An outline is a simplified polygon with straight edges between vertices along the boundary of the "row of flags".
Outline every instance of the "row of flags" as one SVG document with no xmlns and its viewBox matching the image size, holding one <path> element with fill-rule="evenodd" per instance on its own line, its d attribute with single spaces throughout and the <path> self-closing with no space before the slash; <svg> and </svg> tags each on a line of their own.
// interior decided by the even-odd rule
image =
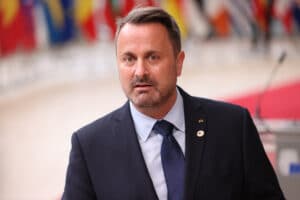
<svg viewBox="0 0 300 200">
<path fill-rule="evenodd" d="M 42 29 L 41 25 L 47 30 L 43 33 L 47 33 L 48 43 L 51 45 L 60 45 L 66 42 L 76 39 L 80 37 L 92 42 L 99 39 L 99 34 L 100 25 L 103 24 L 107 26 L 110 30 L 111 37 L 112 39 L 116 30 L 115 18 L 124 16 L 136 5 L 142 5 L 154 6 L 157 4 L 152 0 L 141 0 L 137 1 L 133 0 L 52 0 L 0 0 L 0 56 L 5 56 L 13 53 L 20 49 L 30 52 L 38 46 L 38 30 Z M 39 18 L 42 18 L 43 23 L 36 23 L 42 20 Z M 37 14 L 42 12 L 42 16 Z"/>
<path fill-rule="evenodd" d="M 33 7 L 33 3 L 30 1 L 21 0 L 23 1 L 15 0 L 1 0 L 0 3 L 0 55 L 5 55 L 10 53 L 14 51 L 20 45 L 25 49 L 30 51 L 35 48 L 36 44 L 34 32 L 35 32 L 34 20 L 32 11 Z"/>
<path fill-rule="evenodd" d="M 113 39 L 116 28 L 116 18 L 125 16 L 134 6 L 158 6 L 162 7 L 173 16 L 178 23 L 183 37 L 187 37 L 189 33 L 189 29 L 187 21 L 193 19 L 187 19 L 187 4 L 194 0 L 91 0 L 0 0 L 0 56 L 5 56 L 14 53 L 17 49 L 21 49 L 30 52 L 37 48 L 39 44 L 38 37 L 38 30 L 44 26 L 46 30 L 49 45 L 59 45 L 71 40 L 78 38 L 83 38 L 90 42 L 99 40 L 102 26 L 106 26 L 109 31 L 110 38 Z M 242 15 L 248 17 L 248 22 L 255 22 L 261 30 L 266 29 L 266 12 L 270 12 L 272 17 L 280 21 L 286 33 L 291 34 L 297 30 L 300 26 L 300 0 L 284 0 L 284 2 L 290 2 L 285 4 L 284 9 L 278 11 L 272 7 L 271 10 L 267 10 L 269 4 L 278 2 L 281 0 L 228 0 L 226 1 L 218 1 L 219 5 L 216 13 L 210 14 L 209 19 L 217 36 L 228 36 L 232 31 L 233 27 L 237 28 L 238 23 L 242 18 L 236 15 L 235 10 L 239 10 Z M 242 3 L 247 4 L 244 13 Z M 41 20 L 44 23 L 36 23 Z M 37 14 L 42 12 L 42 16 Z"/>
<path fill-rule="evenodd" d="M 280 22 L 281 23 L 283 28 L 286 33 L 291 34 L 297 27 L 299 32 L 300 30 L 300 1 L 298 0 L 252 0 L 253 4 L 254 16 L 258 23 L 259 28 L 264 31 L 266 31 L 267 27 L 267 19 L 266 14 L 269 12 L 271 18 Z M 268 11 L 268 7 L 269 7 L 269 11 Z"/>
<path fill-rule="evenodd" d="M 263 34 L 265 32 L 272 31 L 272 29 L 276 29 L 274 25 L 280 28 L 282 33 L 289 35 L 300 32 L 300 0 L 228 0 L 222 1 L 214 0 L 212 1 L 206 1 L 207 7 L 214 2 L 219 5 L 214 5 L 215 8 L 213 12 L 208 9 L 206 15 L 208 15 L 208 23 L 214 31 L 214 36 L 224 37 L 229 36 L 233 32 L 243 35 L 248 35 L 259 32 Z M 199 9 L 203 12 L 206 10 Z M 201 0 L 196 0 L 194 1 L 198 2 Z"/>
</svg>

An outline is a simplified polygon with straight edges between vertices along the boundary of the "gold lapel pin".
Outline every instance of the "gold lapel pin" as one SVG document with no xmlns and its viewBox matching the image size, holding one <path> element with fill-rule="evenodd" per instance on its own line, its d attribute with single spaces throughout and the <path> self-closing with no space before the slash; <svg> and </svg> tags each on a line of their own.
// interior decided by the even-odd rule
<svg viewBox="0 0 300 200">
<path fill-rule="evenodd" d="M 198 123 L 204 123 L 204 119 L 202 118 L 201 117 L 198 121 Z"/>
<path fill-rule="evenodd" d="M 203 137 L 205 134 L 206 133 L 202 130 L 198 130 L 196 134 L 198 138 L 199 137 Z"/>
</svg>

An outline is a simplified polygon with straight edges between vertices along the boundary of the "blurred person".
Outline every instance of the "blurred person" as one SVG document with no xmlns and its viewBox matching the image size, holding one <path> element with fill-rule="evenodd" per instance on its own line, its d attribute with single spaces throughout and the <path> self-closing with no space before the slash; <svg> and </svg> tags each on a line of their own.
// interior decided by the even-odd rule
<svg viewBox="0 0 300 200">
<path fill-rule="evenodd" d="M 178 26 L 172 17 L 161 8 L 151 7 L 133 9 L 128 15 L 119 22 L 115 40 L 117 63 L 120 82 L 128 100 L 124 105 L 117 109 L 75 132 L 72 136 L 72 145 L 64 192 L 62 199 L 67 200 L 168 200 L 209 200 L 239 200 L 243 199 L 254 200 L 280 200 L 284 198 L 273 169 L 266 155 L 253 122 L 247 110 L 241 107 L 217 101 L 191 96 L 177 85 L 177 78 L 181 75 L 185 54 L 181 49 L 181 40 Z"/>
</svg>

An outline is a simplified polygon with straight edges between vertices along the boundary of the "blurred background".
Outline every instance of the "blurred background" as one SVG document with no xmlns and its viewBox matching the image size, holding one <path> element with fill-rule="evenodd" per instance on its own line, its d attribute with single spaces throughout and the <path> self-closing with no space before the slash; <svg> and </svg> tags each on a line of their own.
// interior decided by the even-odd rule
<svg viewBox="0 0 300 200">
<path fill-rule="evenodd" d="M 300 194 L 300 30 L 300 0 L 145 0 L 0 0 L 0 200 L 59 200 L 63 190 L 70 146 L 71 134 L 77 129 L 122 105 L 126 100 L 119 84 L 115 60 L 114 35 L 116 28 L 115 21 L 126 14 L 135 6 L 149 5 L 162 7 L 174 16 L 180 27 L 183 38 L 183 48 L 186 54 L 183 72 L 178 84 L 191 94 L 234 103 L 247 107 L 253 116 L 268 155 L 288 200 L 297 200 Z"/>
</svg>

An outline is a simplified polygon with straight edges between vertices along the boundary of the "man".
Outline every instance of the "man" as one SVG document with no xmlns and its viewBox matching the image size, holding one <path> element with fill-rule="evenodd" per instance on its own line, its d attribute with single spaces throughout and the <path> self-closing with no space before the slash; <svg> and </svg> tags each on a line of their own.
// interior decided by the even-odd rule
<svg viewBox="0 0 300 200">
<path fill-rule="evenodd" d="M 135 9 L 120 21 L 116 35 L 116 50 L 119 78 L 123 89 L 129 100 L 120 108 L 75 132 L 72 137 L 72 146 L 63 199 L 68 200 L 172 200 L 176 199 L 181 200 L 251 200 L 284 199 L 275 174 L 267 158 L 254 125 L 247 111 L 240 107 L 210 100 L 190 96 L 177 86 L 177 77 L 181 75 L 183 62 L 185 56 L 181 48 L 179 29 L 173 18 L 160 8 L 149 7 Z"/>
</svg>

